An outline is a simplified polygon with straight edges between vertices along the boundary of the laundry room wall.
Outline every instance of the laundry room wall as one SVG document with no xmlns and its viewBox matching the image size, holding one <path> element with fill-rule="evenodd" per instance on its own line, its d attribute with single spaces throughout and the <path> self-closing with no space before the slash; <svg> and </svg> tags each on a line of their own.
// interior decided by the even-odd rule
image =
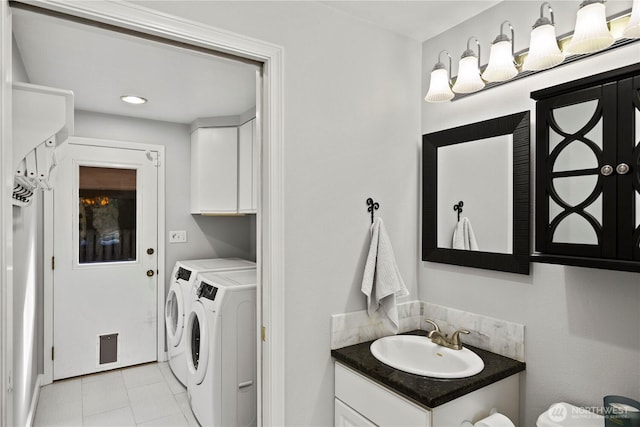
<svg viewBox="0 0 640 427">
<path fill-rule="evenodd" d="M 43 291 L 43 220 L 42 191 L 38 191 L 29 207 L 13 207 L 13 318 L 14 402 L 14 425 L 26 425 L 27 419 L 37 383 L 38 374 L 43 371 L 43 327 L 42 323 Z M 13 80 L 21 82 L 30 82 L 14 40 L 12 52 Z"/>
<path fill-rule="evenodd" d="M 234 217 L 208 217 L 190 214 L 190 125 L 148 120 L 75 110 L 75 136 L 161 145 L 165 146 L 166 188 L 165 194 L 166 212 L 166 227 L 165 256 L 167 279 L 165 286 L 168 292 L 169 275 L 176 260 L 221 257 L 238 257 L 255 260 L 255 230 L 252 235 L 252 224 L 256 222 L 254 216 Z M 187 243 L 168 243 L 169 230 L 187 230 Z"/>
<path fill-rule="evenodd" d="M 330 314 L 365 309 L 365 298 L 360 289 L 369 239 L 370 217 L 365 200 L 370 196 L 381 204 L 376 214 L 384 219 L 403 276 L 411 293 L 409 299 L 416 298 L 418 145 L 420 140 L 420 109 L 423 95 L 420 88 L 420 43 L 374 26 L 331 8 L 329 2 L 233 2 L 141 1 L 139 5 L 276 44 L 284 48 L 284 159 L 285 323 L 285 360 L 286 366 L 285 424 L 291 426 L 325 426 L 333 424 L 334 367 L 330 352 Z"/>
</svg>

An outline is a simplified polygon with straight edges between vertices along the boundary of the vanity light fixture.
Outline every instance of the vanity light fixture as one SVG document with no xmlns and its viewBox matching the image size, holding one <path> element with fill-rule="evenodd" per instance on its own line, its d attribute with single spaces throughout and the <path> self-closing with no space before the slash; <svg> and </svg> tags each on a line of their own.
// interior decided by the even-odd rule
<svg viewBox="0 0 640 427">
<path fill-rule="evenodd" d="M 488 82 L 500 82 L 509 80 L 519 74 L 514 59 L 514 29 L 510 22 L 505 20 L 500 27 L 500 33 L 493 42 L 491 48 L 489 62 L 482 76 L 483 79 Z M 508 23 L 511 33 L 511 38 L 504 34 L 504 25 Z"/>
<path fill-rule="evenodd" d="M 451 81 L 450 76 L 452 60 L 451 56 L 448 51 L 442 50 L 438 56 L 438 61 L 433 68 L 431 74 L 430 85 L 427 93 L 424 99 L 428 102 L 443 102 L 451 100 L 454 96 L 454 94 L 451 89 Z M 440 57 L 442 53 L 446 53 L 449 59 L 449 69 L 447 70 L 444 64 L 441 60 Z"/>
<path fill-rule="evenodd" d="M 147 99 L 139 96 L 133 95 L 124 95 L 120 97 L 122 101 L 131 104 L 138 105 L 143 104 L 147 102 Z"/>
<path fill-rule="evenodd" d="M 627 38 L 640 38 L 640 0 L 634 0 L 632 8 L 631 16 L 629 21 L 623 32 L 623 36 Z"/>
<path fill-rule="evenodd" d="M 580 8 L 577 13 L 577 18 L 575 30 L 572 39 L 566 47 L 566 53 L 573 54 L 585 54 L 599 51 L 608 47 L 614 43 L 614 38 L 608 28 L 604 0 L 585 0 L 580 4 Z"/>
<path fill-rule="evenodd" d="M 472 93 L 481 90 L 486 85 L 480 76 L 480 63 L 481 49 L 479 41 L 473 36 L 467 40 L 467 50 L 464 51 L 459 62 L 458 71 L 458 75 L 455 83 L 452 88 L 455 93 Z M 474 51 L 470 47 L 470 43 L 473 38 L 478 46 L 478 55 L 476 56 Z"/>
<path fill-rule="evenodd" d="M 454 101 L 485 88 L 497 87 L 509 81 L 527 77 L 556 66 L 582 60 L 602 51 L 614 49 L 633 43 L 640 42 L 640 0 L 633 0 L 633 8 L 606 19 L 605 0 L 583 0 L 577 15 L 575 31 L 557 38 L 555 31 L 554 12 L 549 2 L 543 2 L 540 7 L 540 17 L 535 23 L 532 28 L 529 48 L 514 54 L 513 29 L 509 21 L 504 21 L 500 28 L 501 32 L 492 45 L 489 63 L 481 75 L 480 56 L 480 44 L 475 37 L 470 37 L 467 42 L 467 48 L 460 59 L 457 76 L 453 76 L 453 70 L 450 63 L 448 76 L 443 64 L 439 61 L 433 69 L 430 86 L 425 99 L 428 102 Z M 501 62 L 506 64 L 509 71 L 500 76 L 495 71 L 494 65 L 499 57 L 494 55 L 501 44 L 505 46 L 509 46 Z M 512 32 L 510 43 L 503 30 L 504 24 L 509 24 Z M 469 48 L 473 38 L 478 46 L 478 56 Z M 453 98 L 443 82 L 452 82 Z M 549 10 L 549 17 L 544 16 L 545 5 Z M 437 100 L 436 92 L 444 99 Z M 442 88 L 440 92 L 435 88 Z"/>
<path fill-rule="evenodd" d="M 555 29 L 554 12 L 549 2 L 543 2 L 540 8 L 540 17 L 535 23 L 531 32 L 529 51 L 524 61 L 523 70 L 530 71 L 537 71 L 550 68 L 562 63 L 565 58 L 558 45 Z M 550 19 L 544 16 L 544 7 L 547 6 L 550 14 Z"/>
</svg>

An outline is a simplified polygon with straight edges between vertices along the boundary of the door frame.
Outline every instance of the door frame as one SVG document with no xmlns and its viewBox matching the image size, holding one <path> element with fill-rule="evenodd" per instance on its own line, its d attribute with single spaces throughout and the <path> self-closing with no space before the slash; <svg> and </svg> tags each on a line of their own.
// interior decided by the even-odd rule
<svg viewBox="0 0 640 427">
<path fill-rule="evenodd" d="M 65 2 L 61 0 L 15 0 L 37 7 L 168 39 L 264 63 L 261 88 L 262 101 L 258 119 L 262 158 L 259 183 L 261 190 L 257 218 L 258 297 L 257 316 L 258 327 L 264 331 L 262 340 L 258 337 L 258 402 L 258 425 L 285 425 L 285 381 L 284 218 L 284 50 L 281 46 L 156 11 L 128 2 Z M 0 0 L 0 19 L 3 25 L 0 34 L 0 45 L 3 49 L 0 59 L 0 74 L 3 78 L 0 91 L 0 153 L 2 157 L 0 170 L 4 184 L 1 188 L 0 233 L 3 242 L 0 248 L 1 277 L 0 298 L 2 313 L 0 328 L 0 406 L 3 410 L 0 425 L 12 425 L 12 315 L 12 220 L 10 195 L 12 191 L 13 171 L 11 151 L 11 13 L 7 0 Z"/>
<path fill-rule="evenodd" d="M 161 362 L 167 360 L 167 354 L 165 350 L 165 320 L 164 315 L 165 293 L 165 221 L 165 186 L 166 182 L 165 147 L 161 145 L 102 139 L 78 137 L 73 136 L 63 144 L 81 145 L 119 149 L 125 149 L 141 151 L 158 151 L 157 182 L 157 246 L 157 293 L 156 315 L 157 321 L 156 344 L 157 360 Z M 47 266 L 44 271 L 43 320 L 43 351 L 43 374 L 41 385 L 51 384 L 53 380 L 54 361 L 50 356 L 49 349 L 54 347 L 54 270 Z M 43 200 L 44 218 L 44 234 L 43 238 L 44 250 L 43 260 L 45 264 L 54 257 L 54 232 L 55 228 L 54 215 L 54 198 L 53 191 L 45 191 Z"/>
<path fill-rule="evenodd" d="M 0 189 L 0 242 L 0 263 L 1 267 L 0 276 L 0 427 L 13 425 L 13 320 L 13 243 L 12 186 L 14 170 L 12 163 L 12 40 L 11 11 L 7 0 L 0 0 L 0 171 L 2 182 Z"/>
</svg>

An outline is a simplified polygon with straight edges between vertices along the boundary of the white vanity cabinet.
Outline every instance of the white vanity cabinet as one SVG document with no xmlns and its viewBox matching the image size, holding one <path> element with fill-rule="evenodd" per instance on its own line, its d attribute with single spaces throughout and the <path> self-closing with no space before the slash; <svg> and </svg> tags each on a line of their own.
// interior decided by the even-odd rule
<svg viewBox="0 0 640 427">
<path fill-rule="evenodd" d="M 494 408 L 511 419 L 517 426 L 519 422 L 519 374 L 513 375 L 431 409 L 420 406 L 341 363 L 335 362 L 335 425 L 344 427 L 363 426 L 389 426 L 458 427 L 464 421 L 476 422 L 489 415 L 491 409 Z"/>
<path fill-rule="evenodd" d="M 255 120 L 252 120 L 239 127 L 198 128 L 192 133 L 191 140 L 191 213 L 207 215 L 231 215 L 255 213 L 257 206 L 257 176 L 256 169 L 258 161 L 257 148 L 254 137 L 255 133 L 254 127 Z"/>
</svg>

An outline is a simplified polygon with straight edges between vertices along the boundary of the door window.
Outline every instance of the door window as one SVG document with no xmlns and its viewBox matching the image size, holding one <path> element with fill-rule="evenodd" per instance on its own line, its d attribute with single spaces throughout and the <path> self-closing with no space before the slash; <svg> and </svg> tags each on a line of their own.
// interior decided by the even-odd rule
<svg viewBox="0 0 640 427">
<path fill-rule="evenodd" d="M 175 336 L 177 328 L 179 312 L 178 314 L 178 303 L 176 295 L 173 291 L 170 294 L 168 306 L 169 308 L 169 321 L 167 325 L 170 329 L 170 334 Z"/>
<path fill-rule="evenodd" d="M 133 169 L 126 169 L 97 167 L 79 166 L 79 225 L 79 264 L 111 262 L 127 262 L 136 260 L 136 239 L 137 171 Z"/>
<path fill-rule="evenodd" d="M 194 368 L 197 370 L 199 364 L 200 342 L 200 329 L 198 316 L 194 315 L 193 321 L 193 325 L 191 329 L 191 356 Z"/>
</svg>

